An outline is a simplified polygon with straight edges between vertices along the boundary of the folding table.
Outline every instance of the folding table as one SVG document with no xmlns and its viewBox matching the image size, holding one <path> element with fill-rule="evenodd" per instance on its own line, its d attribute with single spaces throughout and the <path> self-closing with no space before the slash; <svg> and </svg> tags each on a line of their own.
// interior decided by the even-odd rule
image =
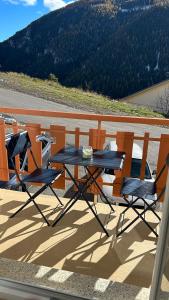
<svg viewBox="0 0 169 300">
<path fill-rule="evenodd" d="M 54 222 L 52 226 L 55 226 L 64 216 L 79 199 L 81 196 L 85 200 L 88 206 L 92 212 L 107 236 L 109 236 L 107 231 L 103 225 L 100 219 L 87 198 L 85 194 L 89 187 L 93 184 L 97 187 L 99 191 L 104 198 L 107 203 L 110 207 L 113 212 L 114 210 L 109 201 L 107 197 L 102 190 L 97 181 L 103 170 L 103 169 L 107 168 L 115 170 L 119 170 L 122 169 L 125 153 L 116 151 L 104 150 L 94 150 L 92 158 L 83 158 L 82 152 L 82 148 L 69 147 L 65 147 L 49 159 L 49 164 L 54 163 L 61 163 L 66 171 L 70 177 L 73 183 L 77 189 L 71 198 L 66 205 L 65 209 L 61 213 Z M 84 182 L 81 184 L 74 176 L 68 168 L 67 165 L 75 165 L 84 167 L 88 175 L 87 178 L 83 178 Z M 94 167 L 91 171 L 90 167 Z"/>
</svg>

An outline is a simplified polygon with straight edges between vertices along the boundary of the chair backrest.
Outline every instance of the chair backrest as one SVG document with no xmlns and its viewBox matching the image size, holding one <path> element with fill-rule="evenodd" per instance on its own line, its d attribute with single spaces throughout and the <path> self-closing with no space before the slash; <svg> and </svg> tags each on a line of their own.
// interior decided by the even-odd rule
<svg viewBox="0 0 169 300">
<path fill-rule="evenodd" d="M 7 145 L 6 146 L 9 160 L 13 160 L 14 159 L 16 155 L 22 155 L 20 154 L 25 153 L 26 155 L 26 151 L 31 148 L 31 142 L 27 131 L 19 133 L 12 135 L 12 136 L 9 141 Z"/>
</svg>

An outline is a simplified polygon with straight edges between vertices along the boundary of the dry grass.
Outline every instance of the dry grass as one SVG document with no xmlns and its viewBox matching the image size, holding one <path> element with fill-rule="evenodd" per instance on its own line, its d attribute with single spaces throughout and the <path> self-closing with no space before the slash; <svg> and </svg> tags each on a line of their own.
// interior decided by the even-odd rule
<svg viewBox="0 0 169 300">
<path fill-rule="evenodd" d="M 3 87 L 18 91 L 48 100 L 71 106 L 89 111 L 93 111 L 97 113 L 118 114 L 151 117 L 163 117 L 162 115 L 151 110 L 145 107 L 140 107 L 130 104 L 113 100 L 107 97 L 90 92 L 86 92 L 80 89 L 72 88 L 68 88 L 62 85 L 57 82 L 50 80 L 43 80 L 35 78 L 32 78 L 23 74 L 11 73 L 4 73 L 0 72 L 0 87 Z"/>
</svg>

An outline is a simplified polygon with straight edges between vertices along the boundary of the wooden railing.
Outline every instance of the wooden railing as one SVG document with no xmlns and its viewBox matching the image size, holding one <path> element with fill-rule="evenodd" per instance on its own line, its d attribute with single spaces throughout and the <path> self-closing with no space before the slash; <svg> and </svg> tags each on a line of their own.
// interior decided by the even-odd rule
<svg viewBox="0 0 169 300">
<path fill-rule="evenodd" d="M 112 139 L 116 140 L 119 151 L 125 151 L 126 157 L 123 171 L 117 173 L 114 188 L 113 190 L 115 194 L 119 194 L 122 176 L 130 176 L 131 167 L 132 151 L 133 144 L 135 141 L 142 142 L 142 161 L 140 174 L 140 178 L 144 179 L 147 158 L 149 149 L 149 142 L 158 143 L 157 160 L 157 174 L 165 162 L 165 158 L 169 151 L 169 134 L 160 134 L 160 136 L 151 136 L 149 132 L 139 135 L 134 132 L 125 132 L 122 127 L 116 132 L 110 132 L 105 129 L 105 123 L 126 123 L 163 126 L 169 126 L 169 119 L 135 117 L 104 115 L 91 114 L 71 113 L 64 112 L 11 108 L 5 108 L 1 107 L 0 112 L 15 115 L 36 116 L 38 122 L 38 117 L 51 118 L 56 118 L 56 125 L 44 126 L 38 123 L 27 123 L 22 125 L 17 122 L 10 126 L 9 125 L 5 125 L 3 121 L 0 121 L 0 152 L 1 156 L 0 165 L 0 180 L 7 180 L 9 172 L 8 169 L 8 161 L 5 146 L 5 133 L 10 129 L 15 133 L 21 130 L 28 130 L 32 144 L 33 151 L 40 166 L 42 165 L 42 148 L 36 137 L 43 132 L 48 132 L 55 142 L 51 146 L 51 155 L 58 151 L 67 144 L 68 136 L 73 137 L 72 142 L 77 148 L 84 143 L 83 139 L 87 139 L 86 143 L 87 143 L 96 149 L 103 149 L 105 146 L 108 139 Z M 67 179 L 66 174 L 64 174 L 57 183 L 56 188 L 65 189 Z M 166 180 L 166 172 L 158 183 L 158 192 L 162 189 Z M 34 164 L 30 156 L 28 159 L 28 171 L 31 172 L 34 168 Z M 86 130 L 84 128 L 84 123 L 88 124 L 89 121 L 93 121 L 93 127 Z M 76 127 L 71 125 L 73 120 L 81 120 L 80 126 Z M 62 119 L 71 121 L 67 126 L 60 125 L 59 123 Z M 79 179 L 79 168 L 76 166 L 74 169 L 75 178 Z M 60 167 L 58 164 L 56 167 Z M 19 163 L 17 162 L 19 168 Z"/>
</svg>

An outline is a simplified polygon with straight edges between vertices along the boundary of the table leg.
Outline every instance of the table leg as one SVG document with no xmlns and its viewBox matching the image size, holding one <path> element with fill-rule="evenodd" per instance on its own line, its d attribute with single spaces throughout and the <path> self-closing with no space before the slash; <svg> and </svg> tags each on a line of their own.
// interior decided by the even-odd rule
<svg viewBox="0 0 169 300">
<path fill-rule="evenodd" d="M 101 227 L 108 237 L 109 237 L 109 235 L 107 231 L 103 225 L 101 221 L 96 213 L 93 209 L 92 206 L 88 200 L 85 195 L 85 193 L 91 184 L 94 184 L 97 179 L 100 175 L 99 169 L 97 167 L 93 173 L 93 175 L 90 171 L 89 175 L 90 175 L 88 179 L 89 179 L 88 182 L 86 180 L 84 188 L 81 192 L 81 196 L 83 197 L 87 204 L 90 209 L 96 218 Z M 93 176 L 96 174 L 96 177 Z"/>
<path fill-rule="evenodd" d="M 109 237 L 109 235 L 107 231 L 104 227 L 101 221 L 98 216 L 93 209 L 90 203 L 87 199 L 84 198 L 88 206 L 94 215 L 100 225 L 107 236 Z"/>
<path fill-rule="evenodd" d="M 82 195 L 84 197 L 83 193 L 87 190 L 86 186 L 88 186 L 88 182 L 92 179 L 90 177 L 87 179 L 84 185 L 82 190 L 80 190 L 79 186 L 74 178 L 68 168 L 64 165 L 64 168 L 72 180 L 73 182 L 76 186 L 78 190 L 74 194 L 71 198 L 66 205 L 66 206 L 62 211 L 59 217 L 57 218 L 56 219 L 52 225 L 53 228 L 64 216 L 79 199 L 80 196 Z"/>
<path fill-rule="evenodd" d="M 113 212 L 115 212 L 113 208 L 108 200 L 106 196 L 100 187 L 96 180 L 96 178 L 93 183 L 94 184 L 96 185 L 102 195 L 109 206 Z M 93 177 L 93 175 L 90 171 L 88 167 L 86 167 L 87 172 L 90 174 L 91 178 L 95 179 Z M 102 171 L 101 169 L 100 171 L 100 175 L 98 177 L 101 175 Z"/>
<path fill-rule="evenodd" d="M 107 236 L 109 236 L 109 235 L 107 231 L 104 227 L 102 223 L 97 214 L 96 214 L 87 198 L 86 199 L 85 193 L 91 184 L 93 184 L 97 179 L 100 175 L 97 168 L 91 175 L 87 178 L 87 179 L 83 185 L 83 186 L 81 189 L 74 178 L 71 173 L 65 165 L 64 167 L 65 169 L 75 185 L 77 187 L 78 191 L 72 196 L 67 205 L 70 203 L 70 204 L 67 208 L 63 210 L 60 216 L 56 219 L 52 225 L 53 228 L 64 216 L 79 199 L 81 195 L 82 196 L 86 202 L 88 206 L 94 215 L 100 225 Z M 94 177 L 95 173 L 97 175 Z"/>
</svg>

